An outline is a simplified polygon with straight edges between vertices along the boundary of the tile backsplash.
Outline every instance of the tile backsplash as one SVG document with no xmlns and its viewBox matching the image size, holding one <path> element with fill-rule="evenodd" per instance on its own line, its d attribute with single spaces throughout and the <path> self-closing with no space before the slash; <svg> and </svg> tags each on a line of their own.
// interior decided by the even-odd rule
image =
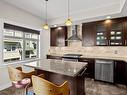
<svg viewBox="0 0 127 95">
<path fill-rule="evenodd" d="M 88 56 L 101 56 L 116 57 L 127 57 L 127 47 L 117 46 L 119 47 L 105 47 L 107 46 L 103 47 L 98 47 L 100 46 L 96 47 L 51 47 L 49 51 L 49 55 L 50 54 L 62 55 L 68 53 L 80 54 Z"/>
</svg>

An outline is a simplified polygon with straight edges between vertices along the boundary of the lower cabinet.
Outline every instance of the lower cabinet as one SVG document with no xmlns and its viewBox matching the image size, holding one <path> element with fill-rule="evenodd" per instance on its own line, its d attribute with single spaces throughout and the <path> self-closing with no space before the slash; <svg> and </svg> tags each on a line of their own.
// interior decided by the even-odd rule
<svg viewBox="0 0 127 95">
<path fill-rule="evenodd" d="M 86 72 L 86 77 L 93 78 L 95 78 L 95 60 L 93 59 L 81 58 L 80 57 L 79 62 L 87 62 L 88 64 Z"/>
<path fill-rule="evenodd" d="M 127 85 L 127 63 L 123 61 L 115 61 L 115 65 L 114 72 L 115 70 L 114 75 L 114 79 L 115 83 Z"/>
</svg>

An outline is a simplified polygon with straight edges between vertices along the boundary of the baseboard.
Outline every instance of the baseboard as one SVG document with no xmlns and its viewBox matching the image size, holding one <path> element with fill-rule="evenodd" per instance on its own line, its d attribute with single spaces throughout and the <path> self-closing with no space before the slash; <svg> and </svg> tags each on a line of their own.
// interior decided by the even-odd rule
<svg viewBox="0 0 127 95">
<path fill-rule="evenodd" d="M 11 83 L 7 83 L 7 84 L 0 85 L 0 91 L 5 89 L 11 86 L 12 84 Z"/>
</svg>

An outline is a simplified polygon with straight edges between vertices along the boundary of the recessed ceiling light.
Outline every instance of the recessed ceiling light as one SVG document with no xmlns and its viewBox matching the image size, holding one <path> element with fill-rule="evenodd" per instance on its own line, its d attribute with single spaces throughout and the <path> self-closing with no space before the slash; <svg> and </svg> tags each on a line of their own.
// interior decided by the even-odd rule
<svg viewBox="0 0 127 95">
<path fill-rule="evenodd" d="M 58 27 L 58 30 L 61 30 L 62 28 L 63 27 Z"/>
<path fill-rule="evenodd" d="M 53 24 L 53 27 L 57 27 L 56 23 L 54 26 Z"/>
<path fill-rule="evenodd" d="M 106 25 L 107 24 L 112 22 L 110 21 L 112 20 L 109 19 L 105 20 Z"/>
<path fill-rule="evenodd" d="M 110 19 L 111 17 L 112 16 L 107 16 L 106 19 Z"/>
</svg>

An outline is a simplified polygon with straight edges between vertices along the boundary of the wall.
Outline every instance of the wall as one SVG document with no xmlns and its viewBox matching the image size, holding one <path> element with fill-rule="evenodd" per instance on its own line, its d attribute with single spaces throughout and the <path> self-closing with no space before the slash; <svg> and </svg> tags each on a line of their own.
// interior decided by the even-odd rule
<svg viewBox="0 0 127 95">
<path fill-rule="evenodd" d="M 31 15 L 31 14 L 21 10 L 15 7 L 3 2 L 4 1 L 0 0 L 0 55 L 2 55 L 2 41 L 3 35 L 2 37 L 3 22 L 6 22 L 11 24 L 15 24 L 21 26 L 30 28 L 39 30 L 43 27 L 41 26 L 43 21 L 35 16 Z M 1 90 L 10 86 L 11 84 L 11 83 L 8 76 L 7 66 L 2 66 L 1 65 L 3 65 L 2 60 L 2 56 L 0 56 L 0 89 Z M 46 55 L 48 50 L 49 44 L 49 36 L 48 31 L 46 31 L 42 30 L 40 34 L 40 47 L 41 51 L 40 54 L 40 58 L 41 58 L 45 57 L 45 53 Z M 24 68 L 26 72 L 27 71 L 31 71 L 31 68 Z M 19 66 L 17 65 L 12 65 L 15 66 Z M 21 64 L 20 66 L 22 66 Z"/>
<path fill-rule="evenodd" d="M 75 47 L 77 46 L 73 47 L 51 47 L 50 50 L 50 54 L 57 55 L 62 55 L 67 53 L 78 54 L 82 54 L 84 56 L 89 57 L 93 57 L 91 56 L 96 57 L 120 57 L 127 58 L 127 47 L 117 46 L 119 47 L 103 47 L 105 46 L 99 47 Z M 78 44 L 76 45 L 78 46 Z M 117 55 L 116 53 L 117 51 Z"/>
<path fill-rule="evenodd" d="M 41 25 L 42 21 L 41 23 L 41 20 L 34 16 L 29 13 L 26 12 L 21 10 L 6 3 L 1 0 L 0 3 L 0 18 L 2 18 L 2 19 L 11 21 L 26 25 L 40 29 Z"/>
<path fill-rule="evenodd" d="M 40 37 L 41 40 L 40 41 L 40 54 L 41 58 L 46 58 L 46 54 L 47 54 L 50 48 L 50 31 L 48 30 L 46 31 L 41 31 L 42 33 L 40 35 L 41 39 Z"/>
</svg>

